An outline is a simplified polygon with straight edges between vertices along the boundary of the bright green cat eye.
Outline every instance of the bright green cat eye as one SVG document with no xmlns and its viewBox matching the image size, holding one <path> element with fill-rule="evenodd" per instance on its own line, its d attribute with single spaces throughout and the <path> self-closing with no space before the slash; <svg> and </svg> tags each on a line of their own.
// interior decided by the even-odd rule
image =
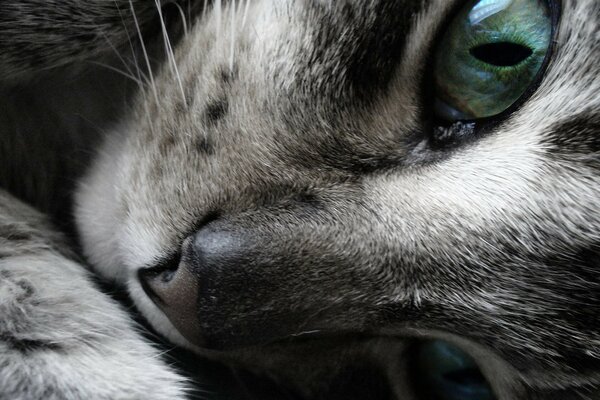
<svg viewBox="0 0 600 400">
<path fill-rule="evenodd" d="M 437 116 L 448 121 L 471 120 L 498 115 L 513 105 L 535 81 L 550 50 L 552 31 L 552 14 L 547 2 L 542 0 L 479 0 L 469 2 L 452 21 L 437 48 L 434 67 L 435 95 L 434 110 Z"/>
</svg>

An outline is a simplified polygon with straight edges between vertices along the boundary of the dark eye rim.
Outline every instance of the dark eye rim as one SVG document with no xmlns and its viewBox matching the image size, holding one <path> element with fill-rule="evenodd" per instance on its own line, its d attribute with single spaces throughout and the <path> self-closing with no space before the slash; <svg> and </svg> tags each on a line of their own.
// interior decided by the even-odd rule
<svg viewBox="0 0 600 400">
<path fill-rule="evenodd" d="M 422 79 L 422 119 L 433 148 L 445 148 L 475 140 L 501 124 L 520 108 L 538 89 L 556 52 L 558 43 L 557 38 L 560 27 L 560 22 L 563 6 L 563 0 L 541 0 L 546 2 L 550 13 L 551 23 L 551 38 L 547 53 L 538 72 L 533 79 L 531 83 L 518 99 L 505 110 L 493 116 L 456 121 L 445 120 L 434 113 L 435 89 L 434 84 L 431 78 L 433 74 L 436 50 L 442 36 L 447 30 L 454 19 L 465 6 L 474 0 L 458 1 L 449 11 L 440 25 L 429 48 Z M 449 128 L 458 123 L 475 127 L 467 134 L 454 138 L 446 136 L 441 142 L 434 134 L 441 129 Z"/>
</svg>

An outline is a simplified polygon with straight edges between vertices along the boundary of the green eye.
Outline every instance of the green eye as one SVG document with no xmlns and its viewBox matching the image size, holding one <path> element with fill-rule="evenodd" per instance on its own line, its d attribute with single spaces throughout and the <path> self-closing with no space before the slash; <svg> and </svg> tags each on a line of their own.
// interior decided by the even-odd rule
<svg viewBox="0 0 600 400">
<path fill-rule="evenodd" d="M 459 12 L 445 33 L 436 52 L 434 68 L 435 94 L 434 110 L 437 116 L 449 121 L 470 120 L 494 116 L 506 110 L 520 98 L 533 83 L 542 66 L 549 51 L 552 32 L 552 16 L 546 0 L 480 0 L 470 2 Z"/>
<path fill-rule="evenodd" d="M 446 342 L 438 340 L 423 342 L 418 348 L 415 357 L 414 373 L 416 394 L 419 400 L 494 400 L 495 398 L 490 387 L 474 361 L 460 349 Z"/>
</svg>

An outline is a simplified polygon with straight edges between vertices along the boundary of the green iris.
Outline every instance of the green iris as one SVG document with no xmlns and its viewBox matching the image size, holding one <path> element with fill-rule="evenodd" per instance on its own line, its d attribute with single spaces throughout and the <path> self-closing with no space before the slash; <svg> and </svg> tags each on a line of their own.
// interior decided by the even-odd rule
<svg viewBox="0 0 600 400">
<path fill-rule="evenodd" d="M 488 384 L 475 363 L 468 355 L 458 348 L 446 342 L 438 340 L 421 343 L 418 349 L 415 359 L 415 386 L 419 399 L 428 400 L 491 400 L 495 398 Z"/>
<path fill-rule="evenodd" d="M 439 44 L 435 60 L 434 69 L 436 96 L 434 108 L 437 115 L 449 121 L 468 120 L 493 116 L 503 112 L 519 99 L 532 83 L 540 70 L 549 50 L 552 31 L 552 18 L 547 2 L 540 0 L 480 0 L 469 2 L 459 13 L 451 23 Z"/>
</svg>

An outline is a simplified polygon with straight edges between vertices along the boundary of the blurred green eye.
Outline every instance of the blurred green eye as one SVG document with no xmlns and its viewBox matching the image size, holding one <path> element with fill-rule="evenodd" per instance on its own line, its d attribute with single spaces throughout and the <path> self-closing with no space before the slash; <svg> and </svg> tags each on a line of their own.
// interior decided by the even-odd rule
<svg viewBox="0 0 600 400">
<path fill-rule="evenodd" d="M 475 363 L 468 355 L 458 348 L 446 342 L 438 340 L 433 340 L 421 344 L 417 350 L 414 362 L 414 373 L 415 387 L 419 400 L 494 400 L 495 398 L 489 385 Z"/>
<path fill-rule="evenodd" d="M 552 18 L 547 2 L 542 0 L 479 0 L 469 2 L 457 15 L 445 33 L 436 52 L 434 65 L 435 99 L 434 109 L 437 116 L 449 121 L 469 120 L 494 116 L 506 110 L 521 97 L 534 81 L 549 51 L 552 31 Z"/>
</svg>

